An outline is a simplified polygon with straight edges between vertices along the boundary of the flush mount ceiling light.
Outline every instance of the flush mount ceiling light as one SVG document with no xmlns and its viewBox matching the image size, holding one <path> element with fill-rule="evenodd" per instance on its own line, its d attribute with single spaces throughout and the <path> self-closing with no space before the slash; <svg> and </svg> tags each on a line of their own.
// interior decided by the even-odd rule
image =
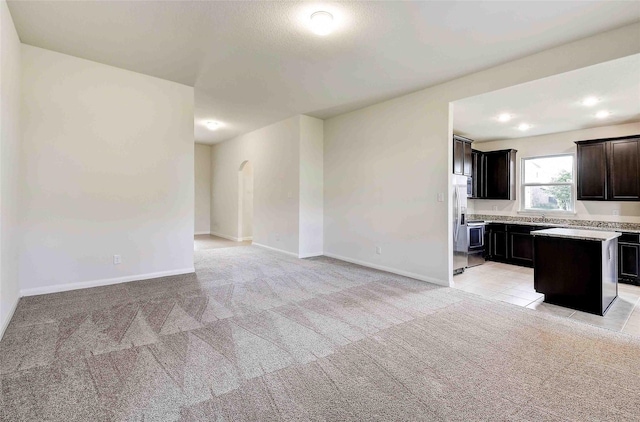
<svg viewBox="0 0 640 422">
<path fill-rule="evenodd" d="M 525 123 L 521 123 L 518 127 L 518 130 L 523 131 L 525 131 L 529 130 L 532 126 L 529 124 Z"/>
<path fill-rule="evenodd" d="M 214 131 L 220 128 L 221 127 L 221 123 L 220 122 L 212 121 L 207 121 L 205 124 L 205 125 L 209 130 Z"/>
<path fill-rule="evenodd" d="M 603 119 L 610 116 L 611 114 L 610 112 L 605 110 L 600 110 L 602 111 L 598 111 L 595 116 L 597 117 L 595 118 Z"/>
<path fill-rule="evenodd" d="M 323 11 L 317 11 L 311 15 L 310 20 L 310 27 L 313 32 L 318 35 L 323 36 L 327 35 L 334 30 L 334 21 L 333 16 L 329 12 Z"/>
<path fill-rule="evenodd" d="M 589 107 L 596 105 L 599 101 L 598 97 L 590 96 L 585 98 L 581 101 L 582 106 L 583 105 Z"/>
<path fill-rule="evenodd" d="M 497 118 L 498 121 L 503 122 L 507 122 L 512 119 L 512 115 L 507 113 L 501 113 Z"/>
</svg>

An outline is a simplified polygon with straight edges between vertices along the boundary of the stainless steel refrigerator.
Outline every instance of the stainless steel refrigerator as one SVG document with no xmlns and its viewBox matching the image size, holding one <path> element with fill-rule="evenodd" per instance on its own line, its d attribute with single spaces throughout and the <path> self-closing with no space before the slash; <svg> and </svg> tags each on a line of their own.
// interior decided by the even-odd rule
<svg viewBox="0 0 640 422">
<path fill-rule="evenodd" d="M 454 175 L 453 180 L 453 220 L 453 274 L 461 274 L 468 265 L 468 237 L 466 216 L 467 210 L 467 185 L 468 179 L 466 176 Z"/>
</svg>

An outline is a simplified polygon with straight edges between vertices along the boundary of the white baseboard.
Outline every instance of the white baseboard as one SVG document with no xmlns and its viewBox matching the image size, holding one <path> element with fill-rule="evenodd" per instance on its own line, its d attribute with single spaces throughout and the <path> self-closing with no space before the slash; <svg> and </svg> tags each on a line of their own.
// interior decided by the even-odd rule
<svg viewBox="0 0 640 422">
<path fill-rule="evenodd" d="M 252 236 L 248 236 L 250 237 L 245 237 L 241 238 L 241 241 L 251 241 L 253 240 Z"/>
<path fill-rule="evenodd" d="M 271 250 L 285 254 L 293 257 L 298 258 L 298 254 L 297 254 L 283 250 L 269 246 L 254 242 L 253 241 L 252 245 Z"/>
<path fill-rule="evenodd" d="M 315 252 L 317 253 L 313 253 L 299 254 L 298 257 L 302 259 L 307 258 L 322 256 L 323 256 L 323 252 Z"/>
<path fill-rule="evenodd" d="M 220 233 L 215 232 L 211 232 L 208 234 L 215 236 L 238 242 L 241 241 L 239 238 L 227 235 Z"/>
<path fill-rule="evenodd" d="M 20 296 L 22 297 L 61 292 L 80 289 L 110 285 L 123 283 L 127 282 L 145 280 L 177 275 L 187 274 L 195 272 L 194 267 L 181 269 L 150 273 L 98 280 L 74 283 L 61 284 L 20 290 Z"/>
<path fill-rule="evenodd" d="M 17 307 L 19 300 L 19 296 L 15 301 L 11 307 L 10 311 L 7 316 L 7 318 L 2 324 L 0 327 L 0 339 L 1 341 L 7 328 L 14 314 Z"/>
<path fill-rule="evenodd" d="M 424 276 L 419 274 L 380 265 L 358 260 L 338 255 L 324 252 L 324 255 L 328 257 L 375 269 L 423 281 L 435 284 L 446 287 L 450 287 L 449 286 L 448 280 L 440 280 L 435 278 Z"/>
<path fill-rule="evenodd" d="M 211 233 L 208 231 L 203 231 L 199 232 L 195 232 L 194 235 L 208 235 Z"/>
</svg>

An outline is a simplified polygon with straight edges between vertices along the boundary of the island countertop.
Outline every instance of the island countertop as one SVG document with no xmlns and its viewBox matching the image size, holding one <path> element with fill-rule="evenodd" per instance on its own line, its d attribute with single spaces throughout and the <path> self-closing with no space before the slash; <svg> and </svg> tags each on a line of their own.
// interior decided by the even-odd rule
<svg viewBox="0 0 640 422">
<path fill-rule="evenodd" d="M 610 231 L 576 229 L 556 228 L 532 231 L 530 235 L 539 236 L 558 237 L 582 240 L 599 241 L 608 241 L 621 236 L 621 233 Z"/>
</svg>

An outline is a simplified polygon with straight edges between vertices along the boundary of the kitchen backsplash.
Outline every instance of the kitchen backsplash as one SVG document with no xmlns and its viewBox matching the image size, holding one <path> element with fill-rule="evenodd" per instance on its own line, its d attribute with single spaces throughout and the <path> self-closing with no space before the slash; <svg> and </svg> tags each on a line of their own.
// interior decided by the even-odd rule
<svg viewBox="0 0 640 422">
<path fill-rule="evenodd" d="M 607 229 L 623 231 L 625 230 L 634 231 L 640 231 L 640 223 L 620 222 L 597 220 L 577 219 L 535 216 L 517 216 L 490 214 L 467 214 L 467 220 L 482 220 L 495 222 L 532 223 L 539 224 L 558 225 L 574 227 L 588 227 L 602 229 Z"/>
</svg>

